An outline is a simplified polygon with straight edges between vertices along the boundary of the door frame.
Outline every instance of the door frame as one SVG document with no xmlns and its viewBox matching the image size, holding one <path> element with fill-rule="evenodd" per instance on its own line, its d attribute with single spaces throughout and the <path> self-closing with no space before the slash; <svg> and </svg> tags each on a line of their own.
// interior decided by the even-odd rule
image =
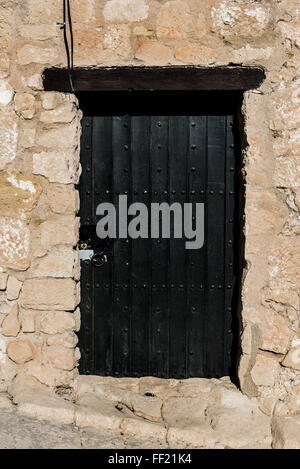
<svg viewBox="0 0 300 469">
<path fill-rule="evenodd" d="M 54 91 L 75 94 L 82 91 L 150 91 L 154 90 L 161 91 L 182 91 L 186 90 L 195 91 L 239 91 L 243 93 L 260 87 L 266 77 L 263 67 L 225 66 L 210 67 L 184 66 L 150 67 L 121 66 L 119 67 L 110 67 L 92 68 L 79 67 L 71 70 L 54 67 L 45 69 L 43 75 L 43 83 L 44 91 Z M 240 157 L 241 164 L 239 170 L 239 215 L 239 274 L 237 278 L 237 308 L 235 320 L 235 339 L 232 350 L 233 357 L 232 362 L 233 366 L 231 376 L 232 381 L 239 387 L 238 369 L 241 353 L 241 339 L 240 335 L 242 318 L 242 279 L 245 266 L 245 245 L 244 224 L 245 202 L 245 184 L 242 169 L 242 162 Z M 241 154 L 247 143 L 244 133 L 244 126 L 241 100 L 238 117 L 240 148 L 236 149 Z M 74 84 L 74 90 L 71 86 L 70 73 Z"/>
</svg>

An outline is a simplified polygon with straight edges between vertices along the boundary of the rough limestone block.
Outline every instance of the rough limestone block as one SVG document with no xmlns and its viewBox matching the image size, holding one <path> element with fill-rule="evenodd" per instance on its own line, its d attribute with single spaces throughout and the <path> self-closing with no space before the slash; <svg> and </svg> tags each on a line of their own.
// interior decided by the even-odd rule
<svg viewBox="0 0 300 469">
<path fill-rule="evenodd" d="M 10 312 L 5 318 L 2 324 L 2 335 L 8 337 L 16 337 L 18 334 L 20 330 L 19 311 L 18 305 L 15 305 L 11 310 Z"/>
<path fill-rule="evenodd" d="M 61 370 L 67 371 L 71 371 L 76 365 L 76 360 L 74 354 L 74 349 L 67 348 L 60 346 L 49 346 L 46 351 L 46 355 L 52 366 Z"/>
<path fill-rule="evenodd" d="M 0 115 L 0 171 L 4 169 L 7 164 L 13 162 L 16 156 L 18 132 L 17 129 L 17 117 L 14 111 L 9 107 L 2 108 Z"/>
<path fill-rule="evenodd" d="M 76 323 L 75 318 L 73 314 L 67 312 L 61 311 L 59 312 L 47 312 L 42 314 L 40 321 L 40 330 L 45 333 L 50 335 L 61 334 L 67 331 L 74 331 L 76 327 Z"/>
<path fill-rule="evenodd" d="M 280 367 L 279 363 L 275 360 L 266 356 L 261 355 L 257 355 L 256 360 L 254 366 L 251 371 L 251 376 L 253 380 L 256 385 L 267 386 L 272 386 L 274 383 L 277 374 L 279 373 Z"/>
<path fill-rule="evenodd" d="M 53 47 L 38 46 L 31 44 L 27 44 L 17 50 L 17 61 L 19 65 L 26 65 L 34 63 L 43 64 L 51 63 L 53 65 L 58 65 L 61 61 L 59 56 L 59 52 Z"/>
<path fill-rule="evenodd" d="M 9 343 L 7 347 L 7 353 L 9 358 L 14 362 L 18 364 L 23 364 L 33 359 L 35 355 L 35 348 L 33 344 L 28 340 L 24 339 L 19 339 L 17 340 Z"/>
<path fill-rule="evenodd" d="M 146 0 L 135 0 L 134 2 L 131 0 L 109 0 L 105 5 L 103 12 L 104 17 L 107 22 L 120 23 L 136 22 L 144 20 L 148 17 L 149 7 Z"/>
<path fill-rule="evenodd" d="M 7 284 L 7 299 L 10 300 L 16 300 L 19 296 L 22 285 L 22 282 L 15 278 L 16 277 L 9 276 Z"/>
<path fill-rule="evenodd" d="M 0 244 L 0 266 L 7 267 L 17 270 L 25 270 L 29 267 L 30 261 L 29 257 L 30 237 L 30 231 L 27 225 L 24 221 L 7 217 L 0 217 L 0 238 L 2 242 Z"/>
<path fill-rule="evenodd" d="M 292 348 L 285 357 L 282 363 L 283 366 L 294 369 L 295 370 L 299 370 L 300 372 L 300 347 L 294 347 L 296 348 Z"/>
<path fill-rule="evenodd" d="M 141 45 L 136 52 L 135 57 L 140 60 L 147 64 L 156 65 L 165 65 L 170 63 L 172 56 L 172 52 L 170 48 L 161 44 L 157 42 L 151 41 L 144 41 Z"/>
<path fill-rule="evenodd" d="M 46 111 L 42 111 L 40 116 L 40 120 L 44 123 L 50 124 L 57 123 L 68 123 L 72 122 L 76 115 L 77 109 L 74 103 L 70 102 L 69 103 L 65 103 L 52 110 Z"/>
<path fill-rule="evenodd" d="M 55 184 L 50 184 L 47 190 L 47 199 L 51 209 L 54 213 L 63 214 L 74 214 L 78 212 L 80 203 L 79 198 L 79 192 L 71 187 Z"/>
<path fill-rule="evenodd" d="M 186 39 L 187 37 L 193 29 L 192 18 L 190 14 L 190 9 L 186 1 L 179 0 L 174 1 L 168 1 L 162 6 L 157 18 L 157 36 L 159 40 L 165 40 L 174 39 L 179 40 Z"/>
<path fill-rule="evenodd" d="M 17 114 L 25 119 L 32 119 L 35 113 L 35 100 L 34 96 L 28 93 L 17 93 L 15 96 L 14 100 L 14 104 L 15 110 Z"/>
<path fill-rule="evenodd" d="M 79 303 L 79 288 L 75 281 L 68 279 L 60 279 L 46 278 L 44 279 L 29 279 L 24 282 L 20 298 L 20 302 L 23 307 L 28 309 L 45 310 L 59 310 L 63 311 L 66 310 L 73 311 Z"/>
<path fill-rule="evenodd" d="M 78 243 L 79 227 L 79 218 L 70 217 L 58 218 L 49 219 L 45 222 L 41 224 L 40 228 L 41 238 L 41 245 L 44 247 L 49 249 L 51 246 L 64 245 L 70 245 L 74 246 Z"/>
<path fill-rule="evenodd" d="M 64 184 L 78 184 L 80 173 L 79 155 L 78 151 L 66 151 L 54 152 L 49 152 L 33 153 L 33 173 L 44 176 L 49 179 L 50 182 L 56 182 Z"/>
<path fill-rule="evenodd" d="M 33 177 L 25 176 L 19 172 L 12 170 L 8 171 L 2 171 L 0 174 L 0 197 L 1 215 L 15 218 L 28 219 L 33 209 L 37 203 L 41 195 L 42 189 L 37 179 Z"/>
<path fill-rule="evenodd" d="M 0 290 L 3 291 L 6 289 L 8 277 L 8 274 L 4 273 L 0 273 Z"/>
</svg>

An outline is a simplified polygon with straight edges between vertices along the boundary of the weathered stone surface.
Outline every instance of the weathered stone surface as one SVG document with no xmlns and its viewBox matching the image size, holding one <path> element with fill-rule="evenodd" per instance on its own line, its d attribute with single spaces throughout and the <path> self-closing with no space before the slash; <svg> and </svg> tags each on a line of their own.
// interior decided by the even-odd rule
<svg viewBox="0 0 300 469">
<path fill-rule="evenodd" d="M 33 153 L 33 173 L 47 177 L 50 182 L 56 182 L 64 184 L 74 184 L 78 183 L 81 170 L 80 171 L 79 157 L 77 152 L 69 151 L 63 151 L 59 152 L 49 152 Z"/>
<path fill-rule="evenodd" d="M 0 174 L 0 195 L 1 215 L 14 218 L 22 218 L 30 216 L 30 213 L 37 203 L 40 197 L 42 190 L 40 185 L 36 178 L 25 176 L 18 172 L 12 170 L 10 171 L 2 171 Z"/>
<path fill-rule="evenodd" d="M 252 235 L 262 235 L 268 233 L 280 233 L 289 214 L 288 207 L 283 202 L 279 200 L 274 193 L 263 191 L 252 192 L 248 191 L 246 204 L 247 216 L 247 234 Z"/>
<path fill-rule="evenodd" d="M 22 282 L 12 276 L 9 276 L 7 284 L 7 299 L 10 300 L 16 300 L 19 296 L 22 285 Z"/>
<path fill-rule="evenodd" d="M 264 315 L 263 322 L 264 320 L 264 325 L 261 330 L 261 340 L 260 347 L 261 349 L 277 353 L 284 354 L 286 353 L 293 336 L 293 331 L 290 329 L 288 321 L 279 314 L 271 310 L 267 310 Z"/>
<path fill-rule="evenodd" d="M 272 426 L 274 435 L 273 445 L 273 449 L 300 449 L 300 419 L 285 417 L 287 418 L 278 418 L 278 417 L 274 419 Z"/>
<path fill-rule="evenodd" d="M 24 313 L 23 311 L 21 327 L 22 327 L 22 332 L 25 333 L 31 333 L 35 332 L 35 314 L 28 313 Z"/>
<path fill-rule="evenodd" d="M 67 217 L 54 217 L 41 224 L 40 228 L 41 238 L 41 245 L 46 248 L 53 246 L 62 245 L 70 245 L 74 246 L 78 243 L 79 223 L 79 219 L 69 216 Z"/>
<path fill-rule="evenodd" d="M 2 335 L 6 336 L 7 337 L 16 337 L 18 334 L 20 330 L 19 314 L 19 310 L 18 305 L 15 305 L 11 310 L 9 314 L 7 315 L 2 323 Z"/>
<path fill-rule="evenodd" d="M 272 386 L 277 374 L 279 373 L 280 367 L 279 363 L 275 359 L 262 355 L 257 355 L 254 366 L 251 371 L 251 376 L 253 380 L 256 385 L 267 386 Z"/>
<path fill-rule="evenodd" d="M 14 100 L 14 104 L 15 110 L 19 116 L 23 117 L 25 119 L 32 119 L 35 113 L 35 100 L 34 96 L 28 93 L 17 93 L 15 96 Z"/>
<path fill-rule="evenodd" d="M 160 398 L 153 396 L 143 396 L 132 393 L 127 393 L 121 401 L 124 404 L 132 410 L 135 415 L 144 419 L 155 422 L 162 422 L 162 412 L 161 414 L 162 406 L 162 401 Z"/>
<path fill-rule="evenodd" d="M 60 125 L 54 128 L 55 129 L 45 130 L 43 129 L 36 138 L 36 144 L 43 146 L 47 148 L 58 148 L 56 147 L 65 148 L 76 148 L 79 144 L 79 137 L 80 129 L 77 121 L 70 124 L 62 126 Z"/>
<path fill-rule="evenodd" d="M 18 135 L 17 130 L 17 117 L 15 113 L 7 106 L 4 110 L 2 107 L 0 114 L 0 171 L 4 169 L 8 163 L 10 163 L 14 160 L 16 156 L 17 146 L 17 139 Z"/>
<path fill-rule="evenodd" d="M 52 367 L 47 363 L 47 365 L 42 365 L 34 360 L 27 363 L 24 367 L 24 373 L 33 377 L 37 379 L 41 383 L 53 388 L 54 387 L 62 386 L 67 387 L 71 386 L 77 374 L 76 370 L 69 371 L 65 371 L 57 369 Z"/>
<path fill-rule="evenodd" d="M 185 397 L 183 400 L 182 398 L 170 397 L 164 404 L 162 410 L 162 414 L 164 419 L 170 427 L 179 427 L 183 428 L 189 425 L 195 427 L 205 422 L 205 412 L 208 406 L 207 401 L 201 401 L 197 398 L 191 398 Z"/>
<path fill-rule="evenodd" d="M 36 129 L 34 128 L 25 128 L 27 129 L 23 129 L 20 138 L 20 145 L 25 148 L 29 148 L 33 146 L 34 146 L 35 142 Z"/>
<path fill-rule="evenodd" d="M 47 312 L 42 314 L 40 321 L 40 330 L 47 334 L 53 335 L 62 333 L 66 331 L 74 331 L 76 327 L 75 319 L 73 314 L 62 311 L 58 312 Z"/>
<path fill-rule="evenodd" d="M 55 334 L 57 335 L 47 337 L 47 345 L 52 346 L 62 346 L 68 348 L 75 348 L 78 342 L 78 338 L 76 334 L 72 332 L 67 332 L 60 334 Z"/>
<path fill-rule="evenodd" d="M 211 428 L 208 424 L 203 423 L 201 426 L 185 428 L 169 428 L 167 434 L 167 438 L 168 446 L 173 449 L 180 449 L 184 448 L 193 449 L 202 449 L 206 448 L 213 449 L 225 449 L 224 445 L 219 442 L 219 438 Z"/>
<path fill-rule="evenodd" d="M 190 44 L 180 48 L 175 52 L 175 58 L 187 64 L 202 65 L 210 65 L 216 62 L 216 53 L 214 50 L 207 47 L 201 46 L 197 44 Z"/>
<path fill-rule="evenodd" d="M 26 44 L 17 51 L 17 60 L 20 65 L 26 65 L 34 63 L 43 64 L 47 64 L 57 65 L 60 63 L 60 59 L 58 51 L 52 47 L 47 47 L 34 45 L 30 44 Z"/>
<path fill-rule="evenodd" d="M 146 19 L 148 15 L 149 7 L 146 0 L 110 0 L 106 2 L 103 10 L 103 14 L 106 21 L 115 23 L 136 22 L 141 21 Z"/>
<path fill-rule="evenodd" d="M 70 279 L 60 279 L 47 278 L 43 279 L 29 279 L 24 282 L 20 299 L 20 303 L 24 308 L 40 310 L 68 310 L 73 311 L 79 303 L 78 287 L 74 281 Z"/>
<path fill-rule="evenodd" d="M 77 252 L 70 247 L 60 247 L 49 253 L 44 257 L 39 260 L 37 264 L 32 270 L 32 277 L 49 277 L 66 278 L 73 277 L 76 272 L 76 279 L 78 275 L 76 271 L 76 263 L 78 263 L 78 256 Z"/>
<path fill-rule="evenodd" d="M 51 364 L 56 368 L 66 371 L 70 371 L 76 366 L 76 361 L 74 355 L 74 350 L 60 346 L 49 346 L 46 351 L 47 357 Z"/>
<path fill-rule="evenodd" d="M 0 409 L 4 409 L 10 411 L 8 410 L 12 410 L 13 406 L 12 402 L 7 393 L 1 393 L 0 396 Z"/>
<path fill-rule="evenodd" d="M 76 418 L 75 422 L 78 427 L 93 427 L 99 429 L 104 429 L 114 431 L 118 431 L 121 423 L 125 415 L 132 415 L 129 410 L 117 410 L 114 403 L 107 399 L 102 397 L 87 394 L 78 400 L 79 407 L 76 412 Z"/>
<path fill-rule="evenodd" d="M 48 124 L 57 123 L 68 123 L 72 122 L 75 117 L 77 112 L 77 108 L 73 102 L 65 103 L 52 110 L 46 110 L 41 112 L 40 119 L 43 122 Z"/>
<path fill-rule="evenodd" d="M 79 209 L 79 193 L 71 187 L 55 184 L 50 184 L 47 190 L 47 199 L 49 203 L 51 209 L 54 213 L 63 214 L 75 214 Z"/>
<path fill-rule="evenodd" d="M 41 419 L 50 420 L 55 422 L 69 424 L 74 422 L 75 407 L 72 403 L 55 396 L 49 389 L 48 387 L 38 382 L 35 378 L 24 375 L 19 375 L 13 383 L 10 389 L 10 393 L 13 397 L 13 401 L 18 405 L 17 409 L 20 414 Z"/>
<path fill-rule="evenodd" d="M 300 172 L 299 159 L 292 156 L 285 156 L 277 158 L 276 162 L 276 166 L 274 174 L 274 184 L 278 187 L 300 187 Z"/>
<path fill-rule="evenodd" d="M 90 24 L 85 24 L 79 23 L 74 25 L 74 56 L 76 56 L 76 61 L 78 65 L 83 66 L 87 66 L 91 64 L 96 65 L 100 65 L 105 59 L 103 47 L 103 43 L 104 37 L 102 29 L 91 29 Z M 108 58 L 110 57 L 111 51 L 109 51 Z"/>
<path fill-rule="evenodd" d="M 23 221 L 1 216 L 0 219 L 0 237 L 1 241 L 0 248 L 0 265 L 18 270 L 26 270 L 29 265 L 30 230 Z"/>
<path fill-rule="evenodd" d="M 269 305 L 275 303 L 276 305 L 280 304 L 290 306 L 297 311 L 299 307 L 299 296 L 297 291 L 277 288 L 275 289 L 269 289 L 267 288 L 262 290 L 262 304 Z"/>
<path fill-rule="evenodd" d="M 157 42 L 153 41 L 144 41 L 141 45 L 136 52 L 135 55 L 136 58 L 148 64 L 153 65 L 161 65 L 168 64 L 170 61 L 172 56 L 172 52 L 170 48 L 163 45 Z"/>
<path fill-rule="evenodd" d="M 33 344 L 28 340 L 24 339 L 19 339 L 17 340 L 9 343 L 7 347 L 7 353 L 9 358 L 14 362 L 18 364 L 23 364 L 33 359 L 35 354 L 35 348 Z"/>
<path fill-rule="evenodd" d="M 230 0 L 220 0 L 218 4 L 213 6 L 211 11 L 212 21 L 212 27 L 213 31 L 217 32 L 228 40 L 237 40 L 241 38 L 249 38 L 258 37 L 264 34 L 265 30 L 269 23 L 270 19 L 270 9 L 268 6 L 245 3 L 246 4 L 239 4 Z"/>
<path fill-rule="evenodd" d="M 43 92 L 41 96 L 41 101 L 43 109 L 48 110 L 53 110 L 61 101 L 62 97 L 60 93 L 56 92 Z"/>
<path fill-rule="evenodd" d="M 295 347 L 297 348 L 292 348 L 288 353 L 282 362 L 282 364 L 283 366 L 291 368 L 295 370 L 299 370 L 300 372 L 300 347 Z"/>
<path fill-rule="evenodd" d="M 185 39 L 188 35 L 192 28 L 192 20 L 190 14 L 190 10 L 188 5 L 186 2 L 179 0 L 175 0 L 173 1 L 169 1 L 162 5 L 161 10 L 157 18 L 157 36 L 159 40 L 168 39 Z"/>
<path fill-rule="evenodd" d="M 55 23 L 61 12 L 56 0 L 29 0 L 28 3 L 27 10 L 26 14 L 30 23 L 35 24 L 39 24 L 42 18 L 44 24 L 48 24 Z"/>
<path fill-rule="evenodd" d="M 297 236 L 293 238 L 289 237 L 282 237 L 275 239 L 269 249 L 268 255 L 268 259 L 270 267 L 270 274 L 272 285 L 276 288 L 289 288 L 293 289 L 298 287 L 300 283 L 300 273 L 298 268 L 300 260 L 300 241 Z"/>
<path fill-rule="evenodd" d="M 105 28 L 103 40 L 103 49 L 106 50 L 113 51 L 118 55 L 124 58 L 128 58 L 132 54 L 131 33 L 131 28 L 125 24 L 120 25 L 111 25 Z"/>
<path fill-rule="evenodd" d="M 162 424 L 154 423 L 132 418 L 125 418 L 121 423 L 120 429 L 122 433 L 132 437 L 144 439 L 154 440 L 162 442 L 166 441 L 167 430 Z"/>
<path fill-rule="evenodd" d="M 8 54 L 3 53 L 3 50 L 0 57 L 0 78 L 5 78 L 9 75 L 10 67 L 10 59 L 8 55 Z"/>
<path fill-rule="evenodd" d="M 216 440 L 228 449 L 270 449 L 272 440 L 270 418 L 260 411 L 255 403 L 248 402 L 243 408 L 233 408 L 229 409 L 220 407 L 209 407 L 207 411 L 207 420 L 218 436 Z"/>
<path fill-rule="evenodd" d="M 0 290 L 2 290 L 2 291 L 6 289 L 8 277 L 8 274 L 4 273 L 0 273 Z"/>
<path fill-rule="evenodd" d="M 20 36 L 26 39 L 31 40 L 43 41 L 49 39 L 55 38 L 60 36 L 60 31 L 59 26 L 55 23 L 51 24 L 44 24 L 24 25 L 20 25 L 18 29 Z"/>
</svg>

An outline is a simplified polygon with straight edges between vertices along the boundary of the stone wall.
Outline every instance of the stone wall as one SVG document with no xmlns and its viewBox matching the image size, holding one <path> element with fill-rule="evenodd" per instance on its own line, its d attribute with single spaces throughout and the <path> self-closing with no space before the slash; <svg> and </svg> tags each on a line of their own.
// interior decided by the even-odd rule
<svg viewBox="0 0 300 469">
<path fill-rule="evenodd" d="M 246 142 L 243 152 L 243 172 L 246 190 L 245 221 L 245 266 L 242 295 L 242 353 L 239 370 L 242 391 L 250 397 L 259 397 L 264 413 L 280 416 L 299 414 L 300 384 L 300 331 L 299 326 L 300 232 L 299 214 L 300 206 L 300 77 L 300 3 L 293 0 L 71 0 L 75 46 L 74 56 L 75 66 L 139 65 L 201 65 L 210 66 L 236 64 L 263 66 L 266 72 L 266 79 L 260 89 L 245 93 L 242 112 L 244 117 Z M 76 332 L 80 329 L 79 296 L 79 261 L 76 249 L 79 221 L 77 216 L 79 201 L 75 186 L 80 178 L 79 145 L 81 113 L 76 97 L 70 94 L 44 92 L 42 86 L 42 72 L 48 66 L 65 67 L 66 61 L 62 32 L 58 23 L 62 21 L 62 2 L 58 0 L 2 0 L 0 4 L 0 335 L 0 392 L 7 390 L 9 384 L 17 374 L 26 373 L 51 387 L 72 385 L 79 357 Z"/>
</svg>

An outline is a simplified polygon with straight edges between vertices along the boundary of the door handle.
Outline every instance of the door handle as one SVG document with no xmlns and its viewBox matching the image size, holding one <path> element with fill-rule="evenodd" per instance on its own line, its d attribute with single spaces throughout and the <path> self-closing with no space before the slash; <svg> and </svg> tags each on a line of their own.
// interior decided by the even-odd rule
<svg viewBox="0 0 300 469">
<path fill-rule="evenodd" d="M 95 253 L 91 258 L 91 262 L 94 267 L 102 267 L 106 264 L 108 260 L 106 255 L 102 252 L 100 253 Z"/>
</svg>

